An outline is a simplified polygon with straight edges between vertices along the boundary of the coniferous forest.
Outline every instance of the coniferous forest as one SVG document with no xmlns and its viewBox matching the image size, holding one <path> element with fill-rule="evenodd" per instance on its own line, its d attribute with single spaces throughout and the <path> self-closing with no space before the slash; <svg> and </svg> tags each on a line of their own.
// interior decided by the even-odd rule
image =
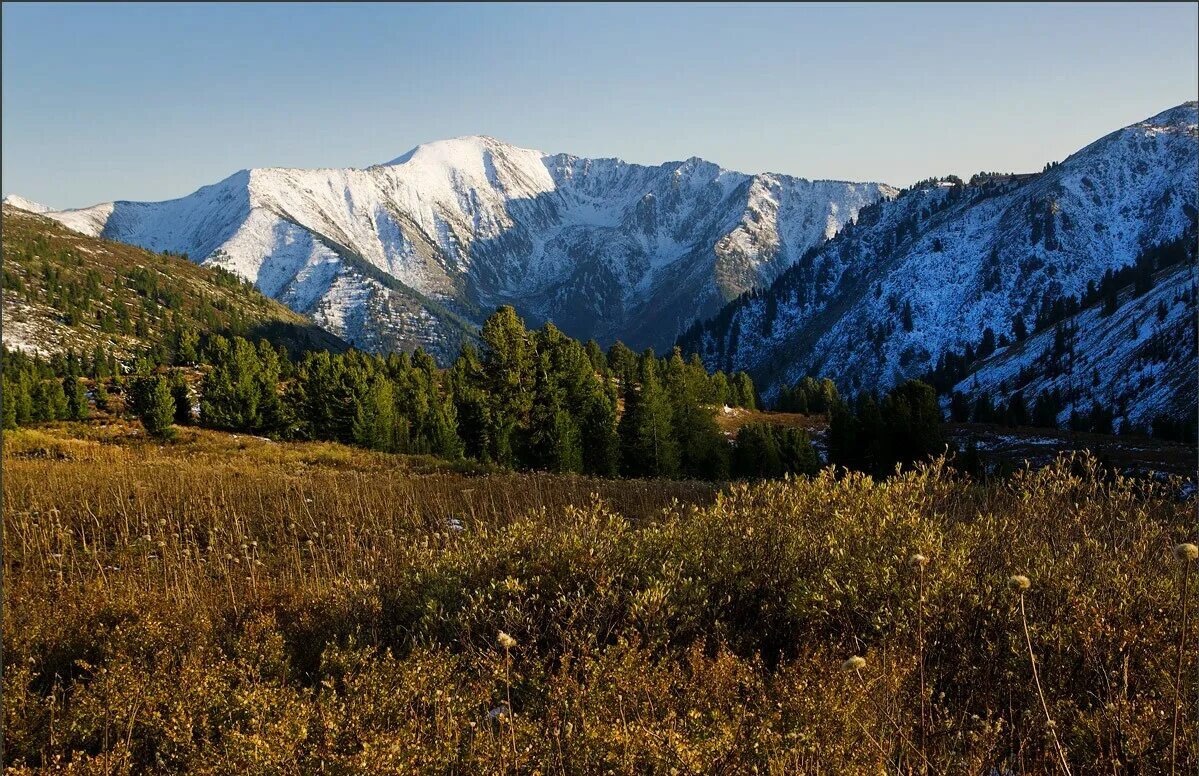
<svg viewBox="0 0 1199 776">
<path fill-rule="evenodd" d="M 747 374 L 709 373 L 696 357 L 685 360 L 678 349 L 663 359 L 650 350 L 637 354 L 618 342 L 605 352 L 593 341 L 581 345 L 549 323 L 530 332 L 511 307 L 502 307 L 482 326 L 478 346 L 468 344 L 447 370 L 422 350 L 379 357 L 359 352 L 306 351 L 293 359 L 285 348 L 217 334 L 201 337 L 185 328 L 125 364 L 101 349 L 80 356 L 71 351 L 47 361 L 16 352 L 5 352 L 4 421 L 8 428 L 54 419 L 84 419 L 88 411 L 83 378 L 91 380 L 96 406 L 108 406 L 111 394 L 120 393 L 126 413 L 141 420 L 149 434 L 169 436 L 173 423 L 247 433 L 279 439 L 335 441 L 383 452 L 426 454 L 450 460 L 466 459 L 510 469 L 631 477 L 718 480 L 816 472 L 820 462 L 805 432 L 759 424 L 740 430 L 731 446 L 713 419 L 718 407 L 757 409 L 758 398 Z"/>
</svg>

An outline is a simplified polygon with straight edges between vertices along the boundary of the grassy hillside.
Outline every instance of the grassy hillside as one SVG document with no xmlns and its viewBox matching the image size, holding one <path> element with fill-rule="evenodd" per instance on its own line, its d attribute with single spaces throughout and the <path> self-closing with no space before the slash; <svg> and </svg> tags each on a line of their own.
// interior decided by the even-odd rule
<svg viewBox="0 0 1199 776">
<path fill-rule="evenodd" d="M 1175 558 L 1173 545 L 1193 539 L 1194 502 L 1181 502 L 1152 486 L 1102 478 L 1085 460 L 1066 463 L 983 486 L 958 478 L 939 465 L 881 482 L 862 476 L 805 478 L 726 489 L 685 482 L 591 480 L 570 475 L 470 474 L 420 459 L 376 454 L 329 443 L 288 444 L 188 428 L 165 446 L 120 421 L 49 425 L 7 434 L 4 450 L 4 724 L 8 773 L 674 773 L 1062 773 L 1149 773 L 1192 772 L 1199 763 L 1196 740 L 1195 562 Z"/>
<path fill-rule="evenodd" d="M 202 267 L 180 257 L 157 254 L 123 244 L 80 235 L 51 220 L 5 205 L 2 212 L 4 344 L 48 355 L 73 348 L 78 352 L 90 352 L 98 345 L 123 357 L 147 344 L 157 342 L 183 326 L 199 333 L 217 332 L 271 340 L 292 350 L 315 349 L 345 350 L 345 344 L 300 315 L 259 293 L 253 286 L 222 270 Z"/>
</svg>

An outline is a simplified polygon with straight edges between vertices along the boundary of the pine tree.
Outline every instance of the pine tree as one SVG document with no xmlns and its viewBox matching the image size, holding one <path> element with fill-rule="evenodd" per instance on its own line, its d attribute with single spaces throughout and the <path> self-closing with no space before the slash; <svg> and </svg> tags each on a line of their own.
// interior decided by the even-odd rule
<svg viewBox="0 0 1199 776">
<path fill-rule="evenodd" d="M 700 402 L 699 387 L 682 360 L 680 349 L 676 348 L 667 361 L 662 380 L 665 392 L 672 406 L 671 423 L 679 456 L 679 469 L 682 476 L 695 479 L 718 480 L 727 478 L 729 467 L 728 446 L 718 428 L 711 410 Z"/>
<path fill-rule="evenodd" d="M 783 473 L 789 474 L 813 476 L 819 472 L 820 466 L 820 459 L 806 432 L 801 428 L 775 426 L 773 430 L 776 436 L 779 455 Z"/>
<path fill-rule="evenodd" d="M 579 425 L 583 441 L 583 471 L 596 476 L 615 477 L 619 472 L 620 440 L 617 432 L 616 399 L 600 386 L 584 398 L 580 413 Z"/>
<path fill-rule="evenodd" d="M 736 476 L 747 479 L 779 477 L 783 472 L 782 461 L 775 436 L 770 426 L 762 423 L 751 423 L 739 428 L 735 442 L 733 456 L 733 471 Z"/>
<path fill-rule="evenodd" d="M 718 371 L 711 376 L 709 384 L 709 394 L 711 403 L 719 407 L 729 405 L 732 400 L 730 385 L 727 377 L 723 371 Z"/>
<path fill-rule="evenodd" d="M 730 387 L 730 391 L 737 406 L 750 410 L 757 410 L 756 394 L 750 377 L 744 372 L 737 372 L 733 377 Z"/>
<path fill-rule="evenodd" d="M 523 441 L 520 437 L 527 431 L 533 402 L 534 362 L 535 352 L 528 332 L 512 307 L 503 306 L 487 319 L 480 334 L 484 345 L 482 356 L 483 371 L 486 377 L 485 389 L 489 397 L 488 432 L 491 459 L 504 466 L 511 467 L 516 465 Z"/>
<path fill-rule="evenodd" d="M 13 429 L 17 427 L 17 415 L 18 393 L 22 392 L 23 387 L 20 381 L 11 379 L 5 374 L 2 383 L 2 395 L 0 395 L 0 408 L 2 408 L 2 423 L 0 423 L 4 429 Z"/>
<path fill-rule="evenodd" d="M 466 344 L 449 371 L 447 383 L 457 418 L 457 426 L 465 454 L 469 457 L 481 460 L 490 460 L 491 441 L 490 430 L 493 425 L 490 416 L 490 407 L 484 387 L 485 377 L 482 364 L 474 347 Z"/>
<path fill-rule="evenodd" d="M 460 459 L 464 453 L 464 444 L 458 433 L 456 406 L 450 398 L 435 395 L 432 402 L 432 411 L 426 432 L 430 453 L 452 460 Z"/>
<path fill-rule="evenodd" d="M 66 418 L 68 411 L 67 398 L 62 385 L 58 380 L 37 380 L 33 391 L 32 412 L 32 420 L 39 421 L 49 421 Z"/>
<path fill-rule="evenodd" d="M 1013 338 L 1016 342 L 1022 342 L 1027 338 L 1028 333 L 1026 324 L 1022 315 L 1016 314 L 1013 320 L 1013 324 L 1012 328 Z"/>
<path fill-rule="evenodd" d="M 567 338 L 551 323 L 546 323 L 533 337 L 536 353 L 533 386 L 533 397 L 528 434 L 526 463 L 535 468 L 564 472 L 579 472 L 583 468 L 582 435 L 575 417 L 583 385 L 595 379 L 592 365 L 584 350 L 574 341 Z"/>
<path fill-rule="evenodd" d="M 185 379 L 181 373 L 177 371 L 171 375 L 170 386 L 174 407 L 174 423 L 178 425 L 189 425 L 193 422 L 192 399 L 189 387 Z"/>
<path fill-rule="evenodd" d="M 214 368 L 204 376 L 201 386 L 201 420 L 205 425 L 217 428 L 255 432 L 277 432 L 284 426 L 283 412 L 278 393 L 279 368 L 277 354 L 264 340 L 256 346 L 237 336 L 231 342 L 215 335 L 210 341 L 208 357 Z"/>
<path fill-rule="evenodd" d="M 94 399 L 97 410 L 106 411 L 109 409 L 109 395 L 103 379 L 96 379 L 94 391 Z"/>
<path fill-rule="evenodd" d="M 621 342 L 617 341 L 609 349 L 607 355 L 607 362 L 609 369 L 621 384 L 635 382 L 637 378 L 638 360 L 637 355 Z"/>
<path fill-rule="evenodd" d="M 91 367 L 90 376 L 97 381 L 109 375 L 109 367 L 108 360 L 101 346 L 97 344 L 94 349 L 91 361 Z"/>
<path fill-rule="evenodd" d="M 181 328 L 177 333 L 175 339 L 175 364 L 190 366 L 198 362 L 199 340 L 198 334 L 190 328 Z"/>
<path fill-rule="evenodd" d="M 141 397 L 138 415 L 147 433 L 152 436 L 165 439 L 175 435 L 172 426 L 175 410 L 175 403 L 167 380 L 160 376 L 139 378 L 139 382 L 145 382 L 139 393 Z"/>
<path fill-rule="evenodd" d="M 78 376 L 67 376 L 63 381 L 62 387 L 66 397 L 67 404 L 66 417 L 72 420 L 85 420 L 89 415 L 89 407 L 83 383 Z"/>
<path fill-rule="evenodd" d="M 606 376 L 609 372 L 608 363 L 603 351 L 595 339 L 589 339 L 585 346 L 586 353 L 594 371 L 601 376 Z"/>
<path fill-rule="evenodd" d="M 678 451 L 671 420 L 671 405 L 658 379 L 656 361 L 652 350 L 647 350 L 639 362 L 637 383 L 627 386 L 624 393 L 625 409 L 619 428 L 622 444 L 621 462 L 624 473 L 629 476 L 652 477 L 675 477 L 678 472 Z"/>
<path fill-rule="evenodd" d="M 396 450 L 397 428 L 394 396 L 391 382 L 380 375 L 374 375 L 366 385 L 365 392 L 357 403 L 357 408 L 352 427 L 353 442 L 373 450 L 392 451 Z"/>
</svg>

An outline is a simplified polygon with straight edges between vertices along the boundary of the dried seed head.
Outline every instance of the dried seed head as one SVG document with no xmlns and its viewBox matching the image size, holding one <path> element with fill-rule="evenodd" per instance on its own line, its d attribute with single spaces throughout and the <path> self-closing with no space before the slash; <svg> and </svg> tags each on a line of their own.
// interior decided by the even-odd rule
<svg viewBox="0 0 1199 776">
<path fill-rule="evenodd" d="M 1173 553 L 1178 560 L 1184 561 L 1192 561 L 1199 558 L 1199 547 L 1192 543 L 1182 543 L 1177 545 L 1173 549 Z"/>
<path fill-rule="evenodd" d="M 928 558 L 922 554 L 916 553 L 911 556 L 909 560 L 910 564 L 918 567 L 926 565 L 928 562 Z"/>
<path fill-rule="evenodd" d="M 517 647 L 517 641 L 510 635 L 503 631 L 500 631 L 497 637 L 497 641 L 500 646 L 506 650 L 507 650 Z"/>
<path fill-rule="evenodd" d="M 842 668 L 847 671 L 859 671 L 866 666 L 866 662 L 865 658 L 857 655 L 853 655 L 842 663 Z"/>
<path fill-rule="evenodd" d="M 1029 589 L 1031 585 L 1031 581 L 1027 576 L 1021 575 L 1014 575 L 1009 578 L 1009 585 L 1013 590 L 1020 591 L 1025 591 Z"/>
</svg>

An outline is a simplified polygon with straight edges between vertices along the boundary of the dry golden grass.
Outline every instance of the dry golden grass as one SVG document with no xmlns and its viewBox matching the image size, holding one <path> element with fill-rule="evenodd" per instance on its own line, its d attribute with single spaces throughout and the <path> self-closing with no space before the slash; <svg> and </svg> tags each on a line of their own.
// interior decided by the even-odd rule
<svg viewBox="0 0 1199 776">
<path fill-rule="evenodd" d="M 1181 632 L 1182 575 L 1197 571 L 1170 551 L 1192 531 L 1194 508 L 1155 489 L 1066 464 L 983 487 L 934 467 L 881 483 L 857 476 L 737 486 L 717 495 L 705 484 L 601 481 L 544 475 L 457 472 L 436 464 L 325 445 L 293 445 L 194 431 L 163 447 L 111 424 L 25 430 L 5 437 L 5 738 L 9 773 L 804 773 L 815 774 L 1061 772 L 1043 709 L 1049 709 L 1071 773 L 1168 773 L 1172 742 L 1181 773 L 1195 770 L 1195 628 Z M 1012 574 L 1026 574 L 1027 644 Z M 1176 743 L 1170 729 L 1180 675 L 1184 697 Z M 1046 706 L 1033 686 L 1028 646 L 1034 654 Z"/>
<path fill-rule="evenodd" d="M 727 413 L 721 409 L 717 409 L 715 415 L 717 426 L 724 432 L 733 435 L 741 428 L 752 423 L 762 423 L 784 427 L 794 427 L 802 429 L 810 434 L 826 431 L 828 424 L 827 417 L 823 415 L 751 410 L 740 408 L 730 408 Z"/>
</svg>

